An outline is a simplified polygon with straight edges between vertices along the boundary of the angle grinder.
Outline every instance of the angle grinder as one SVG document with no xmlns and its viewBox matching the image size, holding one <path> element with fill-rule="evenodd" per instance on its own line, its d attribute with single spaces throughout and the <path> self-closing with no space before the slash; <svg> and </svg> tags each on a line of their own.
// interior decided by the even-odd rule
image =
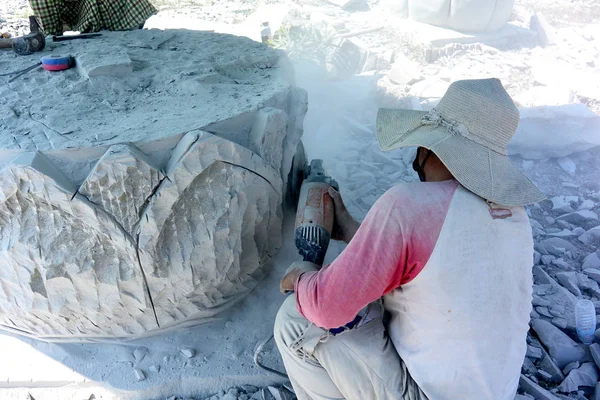
<svg viewBox="0 0 600 400">
<path fill-rule="evenodd" d="M 334 223 L 335 211 L 333 200 L 328 193 L 330 186 L 339 191 L 339 186 L 337 182 L 325 173 L 322 159 L 315 159 L 307 167 L 305 164 L 306 160 L 303 146 L 301 144 L 294 158 L 288 181 L 288 191 L 292 201 L 298 196 L 295 229 L 295 244 L 303 260 L 322 266 L 331 237 Z M 258 344 L 254 353 L 254 362 L 260 368 L 281 377 L 288 379 L 287 375 L 263 364 L 260 360 L 263 350 L 268 342 L 273 339 L 272 335 Z"/>
<path fill-rule="evenodd" d="M 339 186 L 337 182 L 325 173 L 322 160 L 316 158 L 304 169 L 304 179 L 300 190 L 295 228 L 295 244 L 304 260 L 322 266 L 331 237 L 334 221 L 334 203 L 328 192 L 330 187 L 339 190 Z"/>
</svg>

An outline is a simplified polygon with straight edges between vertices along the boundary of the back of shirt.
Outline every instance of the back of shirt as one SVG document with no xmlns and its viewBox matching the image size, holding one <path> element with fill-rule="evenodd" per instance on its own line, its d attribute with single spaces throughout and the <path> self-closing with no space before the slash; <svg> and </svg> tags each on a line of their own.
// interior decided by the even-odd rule
<svg viewBox="0 0 600 400">
<path fill-rule="evenodd" d="M 504 219 L 493 219 L 485 201 L 459 185 L 451 198 L 446 216 L 428 261 L 416 277 L 385 295 L 383 303 L 392 316 L 387 330 L 399 354 L 406 364 L 413 378 L 430 400 L 448 400 L 469 399 L 512 400 L 517 389 L 520 372 L 526 351 L 526 338 L 531 308 L 532 288 L 533 240 L 527 215 L 523 207 L 511 207 L 512 216 Z M 403 238 L 410 241 L 414 235 Z"/>
</svg>

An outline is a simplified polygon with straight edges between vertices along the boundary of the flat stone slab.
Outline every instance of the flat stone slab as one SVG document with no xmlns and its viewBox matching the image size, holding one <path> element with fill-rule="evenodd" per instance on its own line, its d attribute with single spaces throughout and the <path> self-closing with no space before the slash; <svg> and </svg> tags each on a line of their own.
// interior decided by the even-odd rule
<svg viewBox="0 0 600 400">
<path fill-rule="evenodd" d="M 511 40 L 521 40 L 535 37 L 535 34 L 527 29 L 508 23 L 498 31 L 481 33 L 464 33 L 450 29 L 431 25 L 410 20 L 406 20 L 397 28 L 404 32 L 411 32 L 415 41 L 427 47 L 428 45 L 435 48 L 439 48 L 449 44 L 457 43 L 462 44 L 468 44 L 479 43 L 488 45 L 503 44 Z"/>
<path fill-rule="evenodd" d="M 109 45 L 102 49 L 96 49 L 83 52 L 75 57 L 76 66 L 81 75 L 86 78 L 90 78 L 102 76 L 109 76 L 114 77 L 125 76 L 133 72 L 133 64 L 125 48 L 119 46 Z"/>
</svg>

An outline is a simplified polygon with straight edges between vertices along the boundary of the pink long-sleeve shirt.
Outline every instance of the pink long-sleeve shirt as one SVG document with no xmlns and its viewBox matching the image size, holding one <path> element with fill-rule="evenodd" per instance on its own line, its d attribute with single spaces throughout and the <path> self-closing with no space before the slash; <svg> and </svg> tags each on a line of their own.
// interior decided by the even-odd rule
<svg viewBox="0 0 600 400">
<path fill-rule="evenodd" d="M 432 254 L 458 183 L 454 180 L 440 182 L 401 184 L 390 189 L 374 204 L 352 240 L 341 254 L 327 267 L 318 272 L 303 273 L 296 283 L 295 289 L 298 311 L 306 318 L 320 327 L 328 329 L 339 327 L 351 321 L 363 307 L 412 280 L 420 273 Z"/>
</svg>

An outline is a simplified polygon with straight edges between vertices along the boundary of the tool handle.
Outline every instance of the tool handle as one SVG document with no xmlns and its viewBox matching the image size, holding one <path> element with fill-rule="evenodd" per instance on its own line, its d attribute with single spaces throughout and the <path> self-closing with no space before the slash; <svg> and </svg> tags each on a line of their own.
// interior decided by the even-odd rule
<svg viewBox="0 0 600 400">
<path fill-rule="evenodd" d="M 102 36 L 102 34 L 98 33 L 89 33 L 87 34 L 70 35 L 62 36 L 53 36 L 53 41 L 56 42 L 71 40 L 92 38 Z"/>
<path fill-rule="evenodd" d="M 9 79 L 8 81 L 9 83 L 15 80 L 21 76 L 32 70 L 36 68 L 42 64 L 43 63 L 39 62 L 31 66 L 20 71 L 15 72 L 16 75 Z"/>
</svg>

